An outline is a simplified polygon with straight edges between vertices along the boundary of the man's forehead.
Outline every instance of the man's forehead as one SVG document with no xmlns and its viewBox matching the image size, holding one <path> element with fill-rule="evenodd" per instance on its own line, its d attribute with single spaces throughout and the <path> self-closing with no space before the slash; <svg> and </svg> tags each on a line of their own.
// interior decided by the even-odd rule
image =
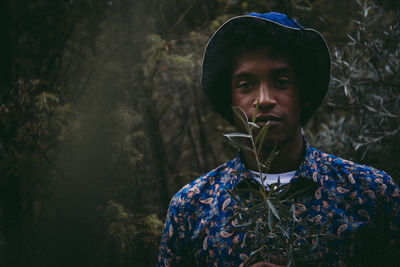
<svg viewBox="0 0 400 267">
<path fill-rule="evenodd" d="M 234 55 L 235 61 L 239 58 L 245 57 L 250 58 L 254 57 L 254 58 L 258 57 L 279 58 L 281 59 L 284 58 L 289 60 L 291 58 L 291 54 L 289 50 L 270 45 L 259 45 L 255 46 L 246 46 L 238 48 L 235 52 Z"/>
<path fill-rule="evenodd" d="M 265 64 L 273 64 L 276 69 L 282 71 L 294 71 L 292 60 L 290 55 L 287 51 L 283 50 L 279 50 L 268 46 L 261 46 L 259 47 L 246 50 L 242 50 L 234 56 L 232 71 L 236 72 L 240 72 L 239 68 L 240 69 L 244 68 L 245 69 L 255 63 Z"/>
</svg>

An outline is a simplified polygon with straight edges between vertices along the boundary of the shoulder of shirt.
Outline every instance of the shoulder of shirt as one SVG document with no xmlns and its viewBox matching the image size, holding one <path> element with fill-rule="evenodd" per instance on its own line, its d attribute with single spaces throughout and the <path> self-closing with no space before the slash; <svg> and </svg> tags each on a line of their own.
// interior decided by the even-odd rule
<svg viewBox="0 0 400 267">
<path fill-rule="evenodd" d="M 325 169 L 323 173 L 326 175 L 325 181 L 329 179 L 333 180 L 337 183 L 348 182 L 352 184 L 356 183 L 366 185 L 373 184 L 377 183 L 382 184 L 382 183 L 395 185 L 393 180 L 387 173 L 383 171 L 367 165 L 357 163 L 320 151 L 314 148 L 311 148 L 312 154 L 312 159 L 315 164 Z"/>
<path fill-rule="evenodd" d="M 203 175 L 191 182 L 182 187 L 173 197 L 171 201 L 170 205 L 179 206 L 185 205 L 191 203 L 192 199 L 194 201 L 202 200 L 206 201 L 206 199 L 213 196 L 210 190 L 213 190 L 215 193 L 215 189 L 221 188 L 221 190 L 224 188 L 226 183 L 229 183 L 230 179 L 229 173 L 233 171 L 233 169 L 237 163 L 235 158 L 225 163 Z"/>
</svg>

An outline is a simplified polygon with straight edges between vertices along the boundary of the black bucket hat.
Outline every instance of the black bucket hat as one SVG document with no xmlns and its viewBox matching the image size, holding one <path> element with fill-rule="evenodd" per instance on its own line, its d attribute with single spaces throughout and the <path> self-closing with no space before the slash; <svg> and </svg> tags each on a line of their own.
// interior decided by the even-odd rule
<svg viewBox="0 0 400 267">
<path fill-rule="evenodd" d="M 287 15 L 274 12 L 262 14 L 253 12 L 247 15 L 234 17 L 227 21 L 213 34 L 206 47 L 203 59 L 201 84 L 204 92 L 217 112 L 229 121 L 233 123 L 233 116 L 231 108 L 231 92 L 230 85 L 232 66 L 235 55 L 239 49 L 256 46 L 269 45 L 289 53 L 295 66 L 301 100 L 310 104 L 302 112 L 301 125 L 305 124 L 319 106 L 328 89 L 330 80 L 331 62 L 329 50 L 325 40 L 319 32 L 313 29 L 304 28 L 294 19 L 290 19 Z"/>
</svg>

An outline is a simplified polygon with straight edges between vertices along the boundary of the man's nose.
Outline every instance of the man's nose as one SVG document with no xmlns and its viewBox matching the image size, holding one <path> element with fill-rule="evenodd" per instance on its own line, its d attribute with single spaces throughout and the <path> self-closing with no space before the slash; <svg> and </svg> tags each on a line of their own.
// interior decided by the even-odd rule
<svg viewBox="0 0 400 267">
<path fill-rule="evenodd" d="M 258 97 L 255 102 L 259 101 L 259 107 L 262 108 L 268 108 L 272 107 L 276 105 L 276 101 L 271 90 L 270 89 L 267 84 L 262 84 L 259 89 L 258 96 Z"/>
</svg>

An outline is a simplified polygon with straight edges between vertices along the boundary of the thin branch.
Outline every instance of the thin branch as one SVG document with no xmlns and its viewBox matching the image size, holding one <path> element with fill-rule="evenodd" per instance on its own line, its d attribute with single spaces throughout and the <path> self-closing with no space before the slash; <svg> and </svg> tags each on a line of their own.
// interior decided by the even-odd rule
<svg viewBox="0 0 400 267">
<path fill-rule="evenodd" d="M 379 142 L 384 139 L 389 137 L 394 136 L 398 133 L 400 132 L 400 128 L 398 128 L 393 131 L 389 132 L 387 132 L 381 136 L 376 138 L 366 137 L 361 138 L 365 141 L 363 142 L 365 142 L 369 144 L 373 144 Z"/>
<path fill-rule="evenodd" d="M 195 2 L 193 1 L 188 7 L 181 15 L 176 22 L 169 30 L 169 32 L 173 32 L 173 31 L 183 20 L 189 12 L 193 7 Z"/>
</svg>

